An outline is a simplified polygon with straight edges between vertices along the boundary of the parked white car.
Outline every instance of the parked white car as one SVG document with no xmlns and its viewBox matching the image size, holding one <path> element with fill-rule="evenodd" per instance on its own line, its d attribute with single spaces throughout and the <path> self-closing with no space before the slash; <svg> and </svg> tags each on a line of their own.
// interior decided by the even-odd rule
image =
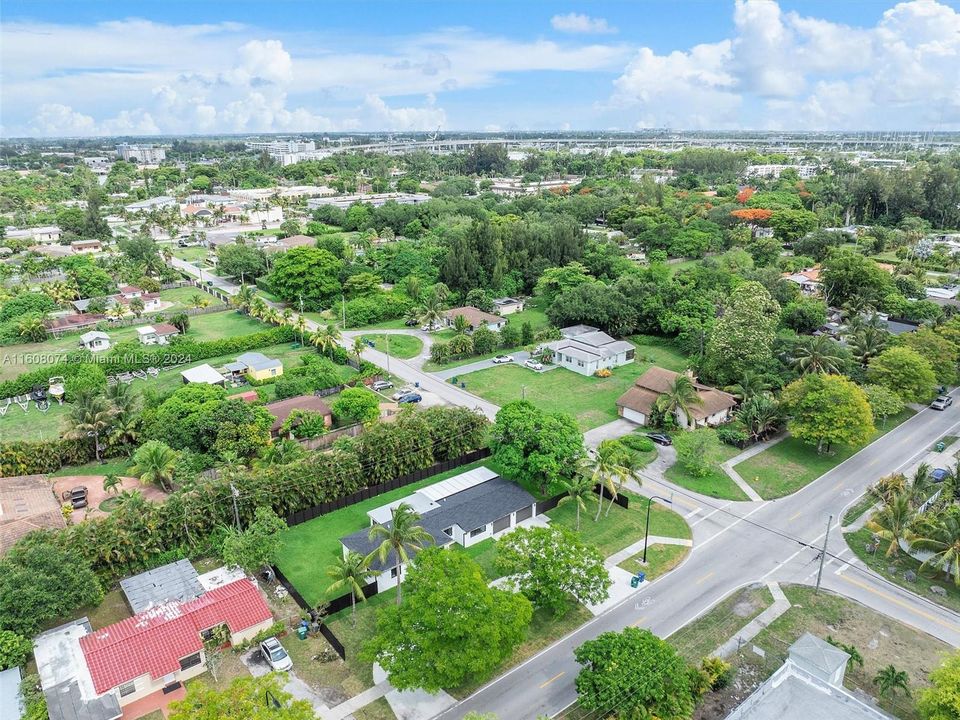
<svg viewBox="0 0 960 720">
<path fill-rule="evenodd" d="M 510 355 L 498 355 L 492 359 L 492 363 L 497 364 L 512 363 L 515 359 Z"/>
<path fill-rule="evenodd" d="M 391 396 L 394 401 L 398 401 L 402 397 L 410 394 L 415 392 L 415 388 L 409 386 L 405 386 L 400 388 Z"/>
<path fill-rule="evenodd" d="M 286 651 L 276 637 L 269 637 L 260 643 L 260 648 L 264 658 L 267 663 L 273 670 L 280 671 L 286 671 L 291 669 L 293 665 L 292 660 Z"/>
<path fill-rule="evenodd" d="M 541 363 L 531 358 L 525 361 L 524 365 L 529 368 L 536 371 L 541 371 L 545 368 Z"/>
</svg>

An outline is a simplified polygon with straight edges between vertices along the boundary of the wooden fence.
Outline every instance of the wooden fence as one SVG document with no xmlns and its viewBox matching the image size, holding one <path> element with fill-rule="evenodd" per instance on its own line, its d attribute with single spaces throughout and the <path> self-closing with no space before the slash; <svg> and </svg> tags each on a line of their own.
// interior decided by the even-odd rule
<svg viewBox="0 0 960 720">
<path fill-rule="evenodd" d="M 363 432 L 363 425 L 358 423 L 334 430 L 318 437 L 300 440 L 299 443 L 305 450 L 313 450 L 324 449 L 330 446 L 343 436 L 356 437 Z"/>
</svg>

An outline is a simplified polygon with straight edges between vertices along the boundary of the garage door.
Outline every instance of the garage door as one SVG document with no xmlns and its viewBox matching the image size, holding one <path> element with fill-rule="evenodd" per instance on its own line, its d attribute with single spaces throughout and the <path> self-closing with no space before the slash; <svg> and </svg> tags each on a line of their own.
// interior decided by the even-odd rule
<svg viewBox="0 0 960 720">
<path fill-rule="evenodd" d="M 622 417 L 640 425 L 645 425 L 645 414 L 624 407 L 623 410 Z"/>
<path fill-rule="evenodd" d="M 497 520 L 493 524 L 493 532 L 495 533 L 503 530 L 509 528 L 511 524 L 509 514 Z"/>
<path fill-rule="evenodd" d="M 523 520 L 528 519 L 532 516 L 532 506 L 528 506 L 521 509 L 516 512 L 516 522 L 518 523 Z"/>
</svg>

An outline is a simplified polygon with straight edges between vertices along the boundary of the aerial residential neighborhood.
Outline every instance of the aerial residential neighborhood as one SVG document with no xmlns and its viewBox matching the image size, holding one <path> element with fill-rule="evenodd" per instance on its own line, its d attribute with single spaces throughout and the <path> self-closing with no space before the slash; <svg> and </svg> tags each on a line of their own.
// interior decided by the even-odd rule
<svg viewBox="0 0 960 720">
<path fill-rule="evenodd" d="M 958 0 L 826 3 L 803 0 L 469 3 L 191 3 L 5 0 L 0 28 L 0 697 L 3 720 L 960 720 L 960 53 Z"/>
</svg>

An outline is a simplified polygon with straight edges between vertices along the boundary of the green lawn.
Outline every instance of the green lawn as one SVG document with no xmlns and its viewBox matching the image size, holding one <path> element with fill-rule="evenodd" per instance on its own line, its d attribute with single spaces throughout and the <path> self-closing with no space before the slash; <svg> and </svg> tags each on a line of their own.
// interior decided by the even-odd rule
<svg viewBox="0 0 960 720">
<path fill-rule="evenodd" d="M 685 370 L 689 363 L 689 358 L 680 351 L 671 339 L 647 335 L 636 335 L 628 339 L 637 347 L 636 362 L 645 364 L 654 365 L 678 372 Z"/>
<path fill-rule="evenodd" d="M 79 466 L 67 466 L 53 473 L 51 477 L 68 476 L 97 476 L 113 474 L 124 476 L 130 476 L 130 469 L 133 465 L 133 461 L 130 458 L 124 457 L 108 459 L 106 463 L 99 463 L 95 460 Z"/>
<path fill-rule="evenodd" d="M 740 475 L 765 499 L 772 499 L 792 494 L 816 479 L 856 453 L 865 446 L 836 447 L 832 453 L 817 454 L 816 447 L 788 437 L 775 445 L 735 466 Z M 914 415 L 914 410 L 906 409 L 900 414 L 887 419 L 885 426 L 878 427 L 868 442 L 872 442 Z"/>
<path fill-rule="evenodd" d="M 924 597 L 924 598 L 960 613 L 960 589 L 949 578 L 928 572 L 919 573 L 920 562 L 901 551 L 895 556 L 885 556 L 889 543 L 881 541 L 880 549 L 874 554 L 868 553 L 866 549 L 872 538 L 872 532 L 865 527 L 855 532 L 844 534 L 844 538 L 851 549 L 861 560 L 875 572 L 890 581 Z M 945 598 L 934 594 L 928 589 L 933 585 L 944 588 L 947 594 Z M 917 580 L 913 583 L 907 582 L 903 576 L 908 570 L 917 573 Z M 891 567 L 895 572 L 890 572 Z"/>
<path fill-rule="evenodd" d="M 205 260 L 209 251 L 207 247 L 195 246 L 193 247 L 178 247 L 172 248 L 173 256 L 186 262 L 195 263 Z"/>
<path fill-rule="evenodd" d="M 69 405 L 66 403 L 61 406 L 54 401 L 47 412 L 43 413 L 37 410 L 35 403 L 31 402 L 26 413 L 17 404 L 11 404 L 4 416 L 0 417 L 0 442 L 4 442 L 20 440 L 52 440 L 62 436 L 63 422 L 69 411 Z"/>
<path fill-rule="evenodd" d="M 695 477 L 677 462 L 668 468 L 665 475 L 668 480 L 680 486 L 698 493 L 721 499 L 734 500 L 748 500 L 747 496 L 740 488 L 723 470 L 720 465 L 740 453 L 738 448 L 720 442 L 711 459 L 711 468 L 705 477 Z"/>
<path fill-rule="evenodd" d="M 213 296 L 198 288 L 190 286 L 160 291 L 160 298 L 162 301 L 174 303 L 172 307 L 167 308 L 161 312 L 169 316 L 169 315 L 179 310 L 189 309 L 195 307 L 192 298 L 198 294 L 214 306 L 225 307 L 225 304 L 218 300 Z"/>
<path fill-rule="evenodd" d="M 486 466 L 493 467 L 489 459 L 446 472 L 396 490 L 388 492 L 288 529 L 284 532 L 281 552 L 277 564 L 279 568 L 311 604 L 343 594 L 342 590 L 327 595 L 328 580 L 325 574 L 327 567 L 343 553 L 339 538 L 370 526 L 366 512 L 409 495 L 421 488 L 477 467 Z"/>
<path fill-rule="evenodd" d="M 618 564 L 620 568 L 632 573 L 642 570 L 646 575 L 646 580 L 653 580 L 663 575 L 676 567 L 684 560 L 691 550 L 689 546 L 670 544 L 651 544 L 648 548 L 646 565 L 642 564 L 643 550 Z"/>
<path fill-rule="evenodd" d="M 526 301 L 524 310 L 506 316 L 509 324 L 514 326 L 519 330 L 525 322 L 529 322 L 534 333 L 550 326 L 550 321 L 546 314 L 543 301 L 539 299 Z"/>
<path fill-rule="evenodd" d="M 421 339 L 412 335 L 379 333 L 381 334 L 365 334 L 361 336 L 364 341 L 372 341 L 375 345 L 376 349 L 397 358 L 406 359 L 417 357 L 423 351 L 423 343 Z"/>
</svg>

